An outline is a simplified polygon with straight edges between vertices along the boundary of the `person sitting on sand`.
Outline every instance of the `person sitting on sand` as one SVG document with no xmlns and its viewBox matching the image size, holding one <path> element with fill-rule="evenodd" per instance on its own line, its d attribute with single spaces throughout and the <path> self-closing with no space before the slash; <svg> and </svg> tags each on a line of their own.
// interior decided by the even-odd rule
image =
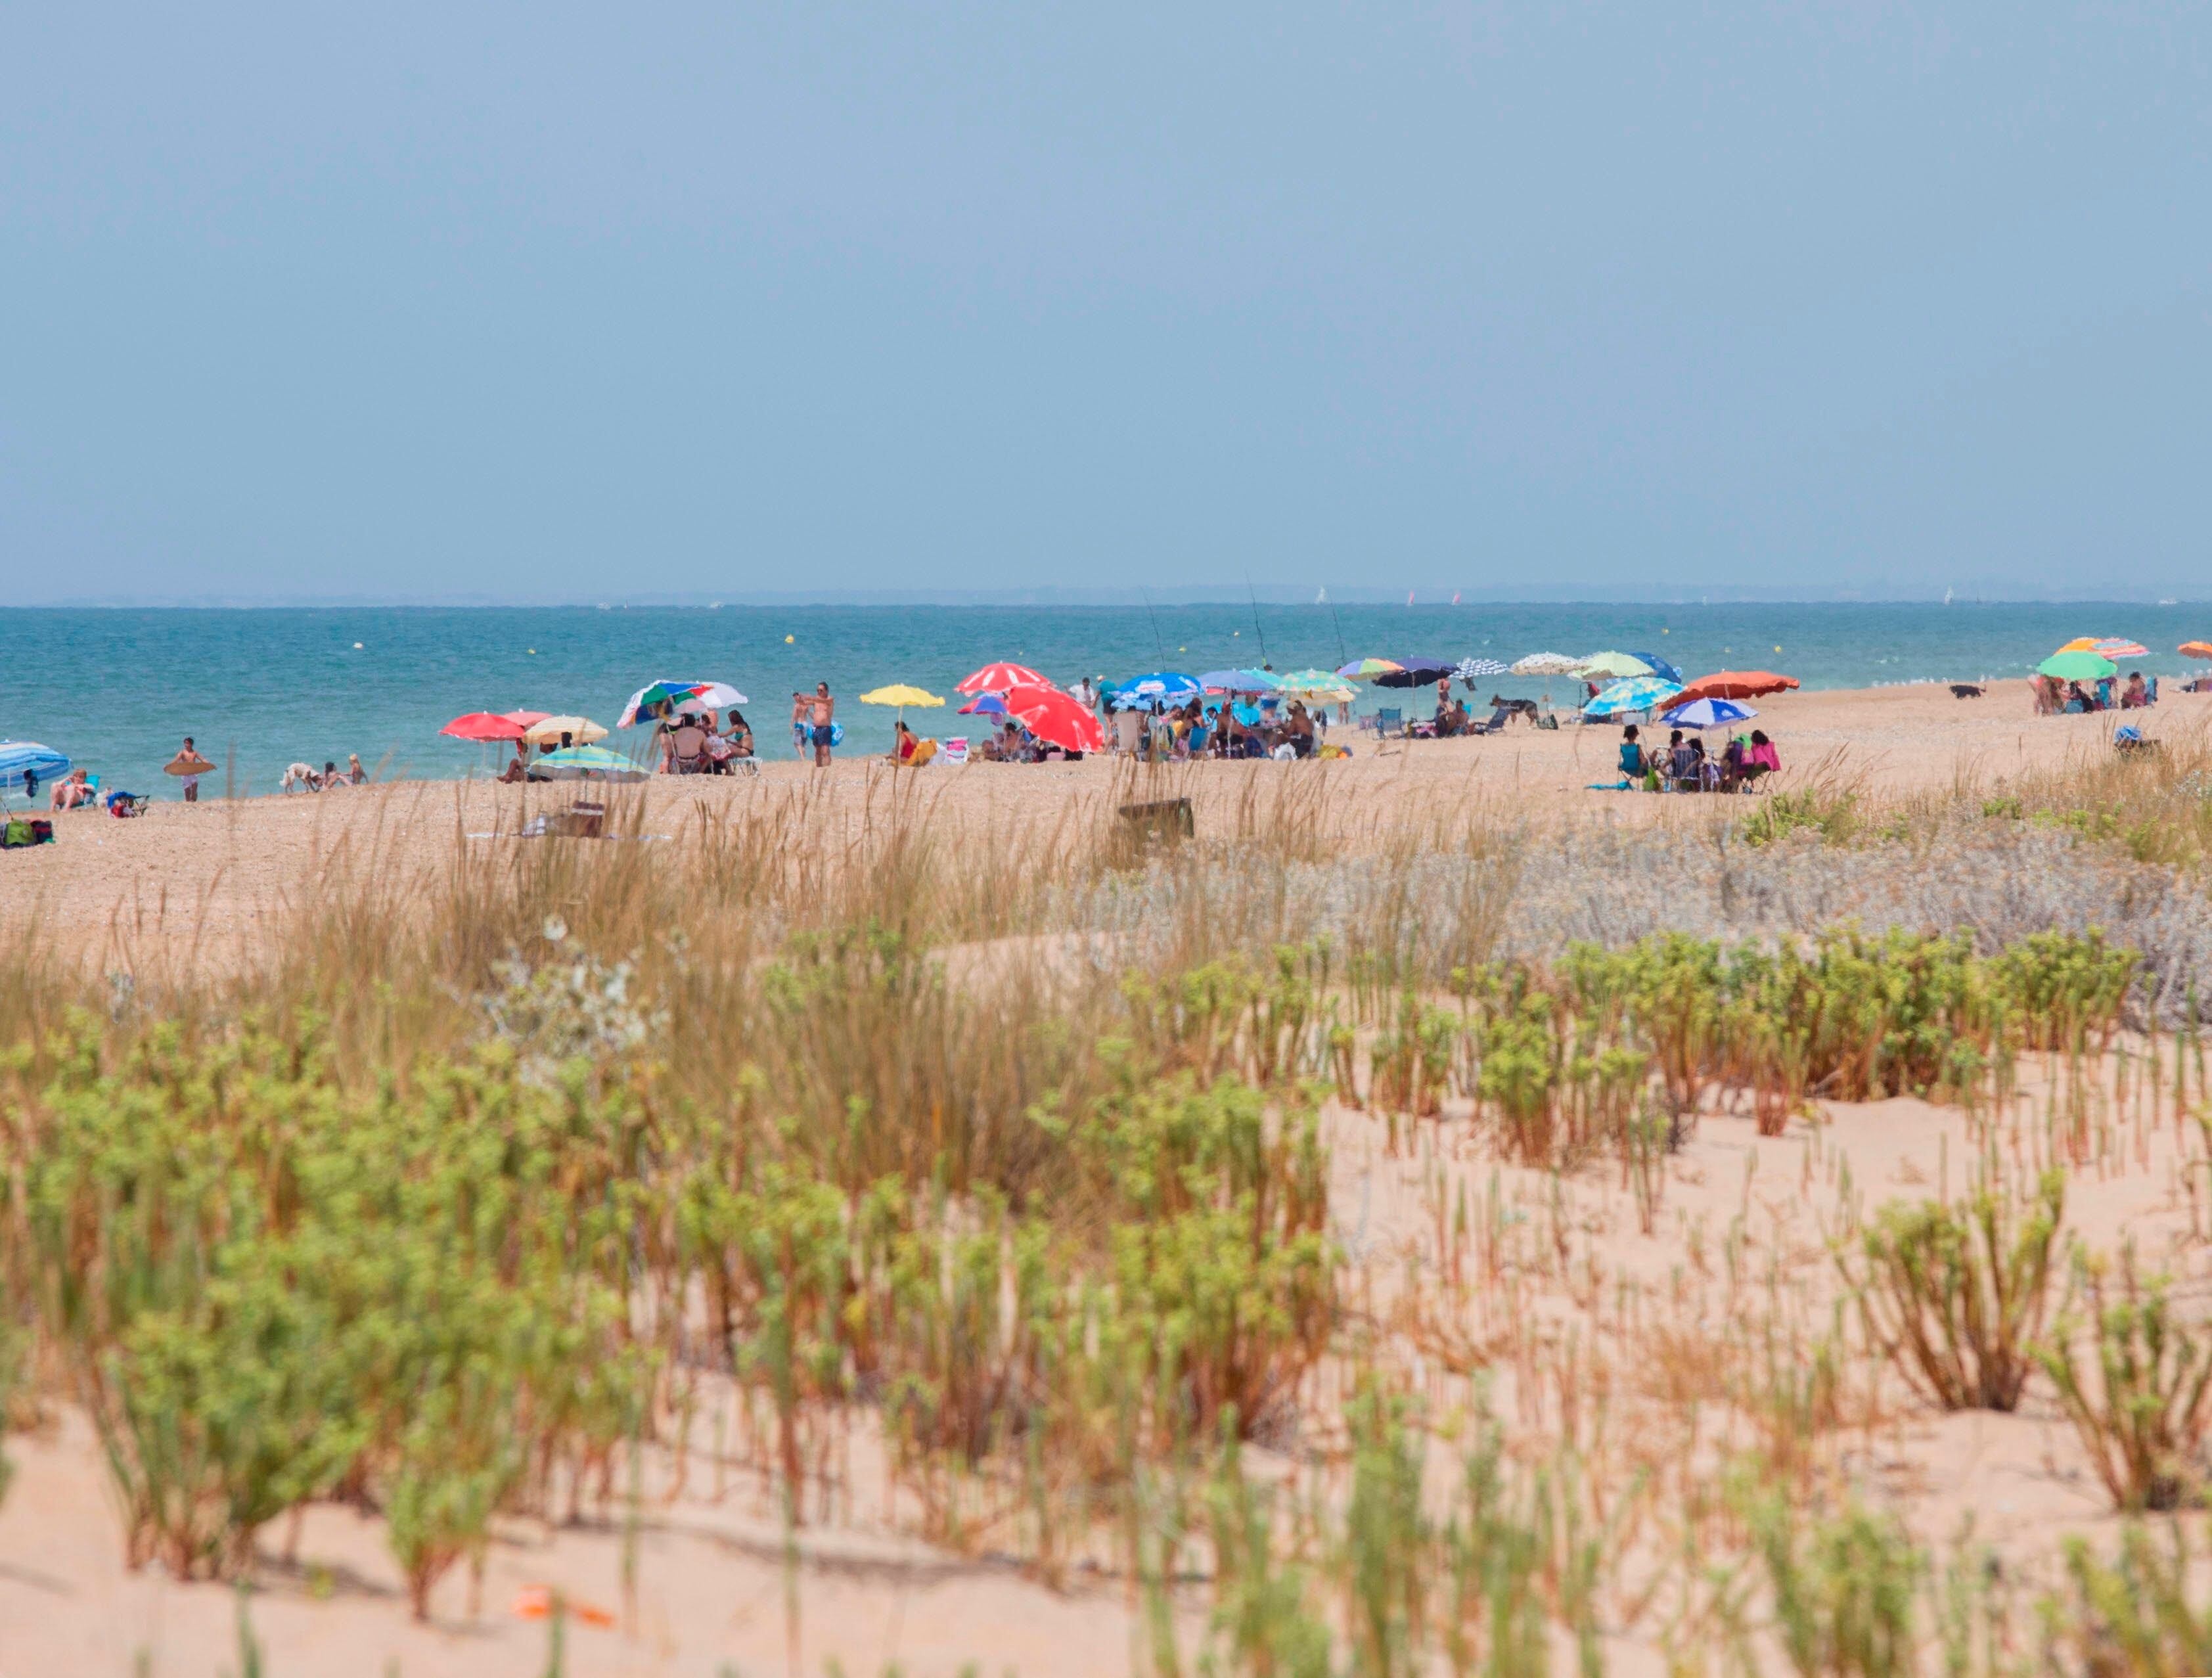
<svg viewBox="0 0 2212 1678">
<path fill-rule="evenodd" d="M 755 754 L 753 735 L 749 724 L 740 710 L 734 708 L 729 713 L 727 727 L 721 737 L 727 744 L 727 759 L 751 758 Z"/>
<path fill-rule="evenodd" d="M 2121 696 L 2120 703 L 2123 709 L 2140 708 L 2148 705 L 2148 695 L 2144 678 L 2140 672 L 2131 672 L 2129 676 L 2127 684 Z"/>
<path fill-rule="evenodd" d="M 326 760 L 319 778 L 319 790 L 349 789 L 354 783 L 338 770 L 334 760 Z"/>
<path fill-rule="evenodd" d="M 1316 736 L 1313 718 L 1306 710 L 1302 702 L 1293 701 L 1289 708 L 1285 726 L 1288 739 L 1296 755 L 1301 758 L 1311 757 L 1316 748 Z"/>
<path fill-rule="evenodd" d="M 529 768 L 526 745 L 518 740 L 514 745 L 510 760 L 498 779 L 503 784 L 517 784 L 524 782 L 527 779 Z"/>
<path fill-rule="evenodd" d="M 910 760 L 918 748 L 917 738 L 902 718 L 895 720 L 894 740 L 889 756 L 892 762 L 905 763 Z"/>
<path fill-rule="evenodd" d="M 59 812 L 94 805 L 97 797 L 87 781 L 87 770 L 77 767 L 52 787 L 50 795 L 50 810 Z"/>
<path fill-rule="evenodd" d="M 2068 684 L 2067 698 L 2063 709 L 2069 714 L 2084 714 L 2094 708 L 2093 701 L 2077 680 Z"/>
</svg>

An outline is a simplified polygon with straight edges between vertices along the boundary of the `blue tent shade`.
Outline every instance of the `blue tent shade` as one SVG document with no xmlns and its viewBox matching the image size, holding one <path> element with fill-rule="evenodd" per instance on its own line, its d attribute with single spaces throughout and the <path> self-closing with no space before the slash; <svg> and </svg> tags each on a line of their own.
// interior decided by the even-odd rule
<svg viewBox="0 0 2212 1678">
<path fill-rule="evenodd" d="M 70 759 L 64 754 L 35 742 L 0 741 L 0 789 L 21 788 L 26 770 L 34 774 L 41 782 L 52 781 L 67 775 L 72 766 Z"/>
<path fill-rule="evenodd" d="M 1629 652 L 1630 655 L 1644 662 L 1655 674 L 1679 685 L 1684 684 L 1684 679 L 1679 668 L 1670 662 L 1652 653 L 1638 649 L 1623 649 Z"/>
<path fill-rule="evenodd" d="M 1728 699 L 1705 697 L 1678 707 L 1666 713 L 1662 720 L 1667 726 L 1702 730 L 1719 727 L 1727 727 L 1750 720 L 1758 713 Z"/>
</svg>

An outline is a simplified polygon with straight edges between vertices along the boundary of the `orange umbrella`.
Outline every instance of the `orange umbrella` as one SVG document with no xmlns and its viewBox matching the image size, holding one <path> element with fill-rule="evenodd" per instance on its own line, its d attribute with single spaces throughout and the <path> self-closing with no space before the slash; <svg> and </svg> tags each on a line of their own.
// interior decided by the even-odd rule
<svg viewBox="0 0 2212 1678">
<path fill-rule="evenodd" d="M 1769 672 L 1743 672 L 1724 671 L 1701 677 L 1684 687 L 1671 704 L 1684 704 L 1703 698 L 1744 699 L 1799 688 L 1797 678 Z"/>
<path fill-rule="evenodd" d="M 2191 658 L 2212 660 L 2212 642 L 2203 641 L 2191 641 L 2182 644 L 2178 650 L 2181 655 Z"/>
</svg>

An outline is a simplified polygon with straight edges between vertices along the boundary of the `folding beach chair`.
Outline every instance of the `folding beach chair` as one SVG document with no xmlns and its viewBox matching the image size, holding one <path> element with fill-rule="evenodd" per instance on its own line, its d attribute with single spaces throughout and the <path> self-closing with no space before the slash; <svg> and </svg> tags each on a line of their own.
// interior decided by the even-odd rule
<svg viewBox="0 0 2212 1678">
<path fill-rule="evenodd" d="M 1398 708 L 1385 708 L 1378 710 L 1374 715 L 1373 725 L 1379 739 L 1388 737 L 1394 733 L 1402 736 L 1405 733 L 1402 709 Z"/>
</svg>

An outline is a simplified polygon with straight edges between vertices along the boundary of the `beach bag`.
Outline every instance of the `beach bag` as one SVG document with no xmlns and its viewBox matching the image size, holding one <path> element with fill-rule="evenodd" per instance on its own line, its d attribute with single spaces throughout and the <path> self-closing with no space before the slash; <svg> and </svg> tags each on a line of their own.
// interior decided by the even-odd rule
<svg viewBox="0 0 2212 1678">
<path fill-rule="evenodd" d="M 12 848 L 29 847 L 33 842 L 29 821 L 20 818 L 8 820 L 3 829 L 0 829 L 0 848 Z"/>
</svg>

